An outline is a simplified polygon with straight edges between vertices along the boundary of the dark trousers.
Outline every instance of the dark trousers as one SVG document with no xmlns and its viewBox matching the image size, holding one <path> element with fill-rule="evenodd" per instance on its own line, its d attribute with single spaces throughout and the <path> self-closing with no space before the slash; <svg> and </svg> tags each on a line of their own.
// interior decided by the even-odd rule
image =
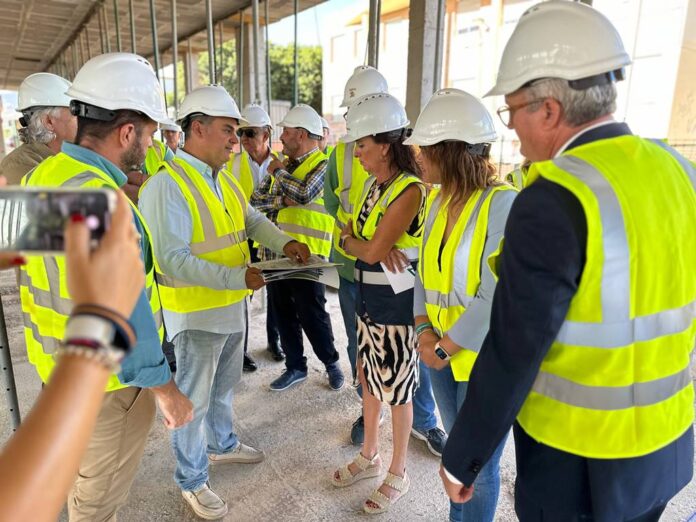
<svg viewBox="0 0 696 522">
<path fill-rule="evenodd" d="M 276 315 L 274 311 L 269 297 L 266 304 L 266 322 L 267 342 L 269 346 L 274 345 L 279 345 L 280 341 L 280 337 L 277 325 Z M 249 239 L 248 241 L 250 252 L 251 261 L 256 262 L 260 261 L 258 254 L 258 249 L 253 244 L 253 240 Z M 244 353 L 247 353 L 248 343 L 248 330 L 249 326 L 247 320 L 246 333 L 244 345 Z"/>
<path fill-rule="evenodd" d="M 307 336 L 317 357 L 326 365 L 336 362 L 340 358 L 334 346 L 334 340 L 330 318 L 325 309 L 325 285 L 312 281 L 290 279 L 269 283 L 267 287 L 269 302 L 273 307 L 280 335 L 281 345 L 286 357 L 286 368 L 292 370 L 307 371 L 307 360 L 304 356 L 303 339 L 303 331 Z"/>
</svg>

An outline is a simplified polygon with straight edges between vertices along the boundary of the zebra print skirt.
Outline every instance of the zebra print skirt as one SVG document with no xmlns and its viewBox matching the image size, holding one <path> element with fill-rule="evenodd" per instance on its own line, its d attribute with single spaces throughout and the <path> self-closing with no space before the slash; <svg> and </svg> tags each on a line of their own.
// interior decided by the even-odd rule
<svg viewBox="0 0 696 522">
<path fill-rule="evenodd" d="M 357 315 L 358 361 L 363 370 L 368 391 L 382 402 L 392 405 L 402 405 L 411 401 L 419 382 L 419 365 L 418 354 L 416 350 L 416 337 L 414 327 L 410 325 L 385 325 L 376 323 L 366 315 Z"/>
</svg>

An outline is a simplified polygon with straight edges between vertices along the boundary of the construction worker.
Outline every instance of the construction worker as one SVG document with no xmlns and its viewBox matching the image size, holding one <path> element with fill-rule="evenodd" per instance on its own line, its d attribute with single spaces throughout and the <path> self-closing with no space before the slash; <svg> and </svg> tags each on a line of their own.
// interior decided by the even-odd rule
<svg viewBox="0 0 696 522">
<path fill-rule="evenodd" d="M 167 427 L 173 429 L 183 426 L 192 416 L 192 403 L 176 388 L 161 348 L 162 321 L 158 291 L 154 281 L 154 263 L 148 228 L 134 207 L 134 222 L 138 230 L 146 273 L 146 285 L 130 318 L 138 341 L 131 355 L 123 361 L 120 372 L 110 377 L 96 427 L 68 501 L 69 520 L 112 520 L 125 502 L 155 416 L 155 402 L 159 405 Z M 63 187 L 108 188 L 116 190 L 126 182 L 124 171 L 128 165 L 141 163 L 159 119 L 165 116 L 163 91 L 150 64 L 140 56 L 128 53 L 106 53 L 89 60 L 78 72 L 67 94 L 72 99 L 71 110 L 77 117 L 77 134 L 75 144 L 64 142 L 60 153 L 45 160 L 22 180 L 23 185 L 30 187 Z M 52 256 L 28 258 L 20 273 L 20 288 L 26 345 L 30 362 L 35 366 L 43 382 L 48 382 L 55 364 L 53 356 L 63 336 L 72 305 L 65 283 L 65 258 Z"/>
<path fill-rule="evenodd" d="M 241 378 L 246 321 L 246 296 L 266 284 L 259 269 L 246 267 L 249 261 L 248 236 L 274 251 L 302 261 L 309 258 L 309 248 L 280 231 L 261 214 L 249 205 L 238 182 L 226 170 L 221 170 L 237 140 L 236 132 L 241 116 L 235 102 L 223 87 L 211 85 L 195 89 L 183 99 L 179 112 L 180 121 L 185 137 L 184 147 L 178 150 L 174 160 L 163 163 L 160 171 L 146 182 L 141 191 L 140 209 L 152 225 L 153 243 L 157 261 L 156 269 L 168 336 L 174 343 L 177 362 L 176 383 L 194 403 L 194 418 L 190 424 L 172 433 L 172 446 L 176 461 L 175 480 L 184 498 L 197 516 L 207 519 L 219 519 L 228 512 L 227 504 L 209 486 L 208 464 L 255 463 L 264 460 L 264 453 L 241 442 L 235 432 L 233 422 L 233 387 Z"/>
<path fill-rule="evenodd" d="M 689 367 L 696 337 L 696 244 L 692 237 L 696 218 L 696 172 L 691 164 L 666 144 L 633 135 L 626 123 L 615 122 L 616 87 L 630 61 L 617 30 L 605 16 L 586 4 L 553 0 L 530 7 L 521 17 L 504 50 L 495 86 L 487 95 L 504 95 L 506 105 L 497 110 L 504 124 L 518 133 L 522 154 L 532 162 L 525 187 L 511 207 L 501 256 L 490 260 L 500 278 L 495 291 L 489 330 L 470 377 L 467 395 L 445 448 L 441 474 L 448 496 L 457 503 L 470 499 L 476 478 L 512 425 L 517 459 L 515 509 L 520 520 L 658 521 L 668 501 L 693 477 L 694 389 Z"/>
<path fill-rule="evenodd" d="M 9 185 L 17 185 L 25 174 L 45 159 L 60 152 L 63 141 L 73 142 L 77 128 L 76 118 L 69 112 L 70 99 L 65 93 L 70 86 L 70 82 L 54 74 L 48 73 L 37 73 L 29 76 L 19 85 L 17 110 L 23 114 L 19 121 L 23 128 L 19 132 L 23 144 L 8 154 L 0 163 L 0 175 L 4 175 Z"/>
<path fill-rule="evenodd" d="M 182 136 L 182 130 L 179 124 L 168 118 L 161 122 L 160 123 L 160 128 L 167 147 L 172 153 L 172 156 L 179 147 Z"/>
<path fill-rule="evenodd" d="M 152 141 L 152 145 L 148 148 L 143 168 L 141 169 L 144 174 L 148 176 L 151 176 L 159 172 L 161 164 L 165 162 L 174 159 L 174 151 L 171 149 L 163 142 L 153 138 Z"/>
<path fill-rule="evenodd" d="M 278 154 L 271 149 L 271 140 L 272 124 L 269 116 L 263 108 L 256 104 L 248 104 L 241 112 L 243 120 L 237 131 L 243 152 L 231 154 L 225 168 L 241 185 L 245 195 L 248 199 L 264 177 L 268 176 L 268 166 L 273 158 L 277 158 Z M 276 323 L 275 314 L 270 301 L 268 301 L 266 320 L 267 348 L 274 360 L 283 361 L 285 356 L 280 346 L 280 336 Z M 244 371 L 255 371 L 257 367 L 256 363 L 247 353 L 247 344 L 245 344 Z M 259 261 L 258 252 L 258 245 L 249 240 L 249 245 L 252 263 Z"/>
<path fill-rule="evenodd" d="M 493 119 L 480 100 L 462 90 L 448 88 L 436 92 L 418 117 L 412 136 L 405 143 L 419 146 L 423 165 L 430 180 L 440 188 L 431 192 L 420 251 L 414 298 L 414 314 L 421 360 L 429 367 L 434 394 L 445 430 L 450 431 L 465 397 L 470 373 L 488 328 L 495 279 L 487 263 L 488 258 L 498 248 L 516 190 L 500 180 L 490 156 L 490 144 L 497 140 Z M 504 437 L 479 476 L 473 499 L 466 505 L 451 503 L 449 520 L 456 522 L 463 521 L 482 522 L 493 521 L 500 487 L 499 462 L 505 443 Z"/>
<path fill-rule="evenodd" d="M 320 117 L 312 107 L 298 103 L 278 125 L 284 128 L 280 138 L 287 164 L 275 158 L 269 163 L 268 172 L 273 175 L 265 178 L 253 193 L 251 203 L 291 236 L 308 244 L 312 254 L 328 258 L 331 248 L 332 218 L 325 212 L 322 196 L 327 158 L 317 147 L 323 135 Z M 286 355 L 286 371 L 269 385 L 272 391 L 281 391 L 307 379 L 307 362 L 304 354 L 302 331 L 306 334 L 316 355 L 326 367 L 330 389 L 340 390 L 345 382 L 338 360 L 339 356 L 335 348 L 330 318 L 325 309 L 325 286 L 315 281 L 289 279 L 269 283 L 268 296 L 275 311 L 282 347 Z M 260 257 L 265 260 L 273 259 L 276 255 L 267 249 L 260 249 Z"/>
<path fill-rule="evenodd" d="M 353 380 L 357 381 L 356 367 L 357 347 L 357 326 L 355 313 L 356 307 L 356 286 L 354 282 L 355 257 L 347 254 L 340 246 L 339 241 L 342 229 L 351 217 L 354 205 L 358 204 L 365 184 L 369 176 L 354 154 L 355 142 L 346 143 L 339 140 L 330 158 L 326 173 L 324 191 L 325 206 L 330 215 L 335 218 L 331 259 L 339 264 L 338 271 L 340 278 L 339 301 L 348 342 L 347 351 L 353 375 Z M 432 391 L 428 369 L 421 364 L 419 375 L 419 384 L 413 400 L 413 425 L 411 435 L 425 442 L 429 450 L 436 456 L 441 455 L 447 436 L 437 425 L 436 406 Z M 341 106 L 349 108 L 351 104 L 367 94 L 386 93 L 388 89 L 386 80 L 378 70 L 369 66 L 358 66 L 345 84 L 344 96 Z M 352 423 L 350 438 L 353 445 L 360 446 L 364 439 L 364 418 L 362 414 Z M 362 386 L 358 384 L 356 389 L 359 396 L 362 397 Z"/>
<path fill-rule="evenodd" d="M 323 134 L 319 144 L 319 149 L 326 154 L 327 157 L 329 157 L 333 151 L 335 147 L 332 145 L 328 145 L 328 141 L 331 133 L 330 125 L 326 119 L 322 117 L 320 117 L 322 125 Z"/>
</svg>

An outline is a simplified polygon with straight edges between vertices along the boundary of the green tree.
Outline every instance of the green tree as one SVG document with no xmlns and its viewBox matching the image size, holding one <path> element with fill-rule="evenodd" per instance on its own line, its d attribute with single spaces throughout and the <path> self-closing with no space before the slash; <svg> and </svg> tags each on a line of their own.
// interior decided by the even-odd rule
<svg viewBox="0 0 696 522">
<path fill-rule="evenodd" d="M 298 103 L 306 103 L 310 105 L 321 114 L 322 104 L 322 50 L 320 46 L 298 46 Z M 271 78 L 271 94 L 273 99 L 293 101 L 294 59 L 294 52 L 293 45 L 283 46 L 270 43 Z M 220 82 L 220 56 L 216 56 L 217 60 L 216 68 L 218 80 L 234 98 L 238 100 L 238 80 L 236 66 L 236 44 L 233 39 L 223 44 L 222 61 L 222 82 Z M 201 84 L 209 84 L 208 65 L 208 52 L 200 53 L 198 64 Z M 183 68 L 180 74 L 180 92 L 183 92 Z"/>
</svg>

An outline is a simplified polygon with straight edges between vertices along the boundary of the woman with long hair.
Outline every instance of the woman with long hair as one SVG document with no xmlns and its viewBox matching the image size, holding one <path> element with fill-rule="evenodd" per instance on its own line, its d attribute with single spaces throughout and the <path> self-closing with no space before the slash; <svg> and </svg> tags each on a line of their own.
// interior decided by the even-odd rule
<svg viewBox="0 0 696 522">
<path fill-rule="evenodd" d="M 514 188 L 502 181 L 490 159 L 490 145 L 497 137 L 490 114 L 478 99 L 458 89 L 444 89 L 435 93 L 418 118 L 413 134 L 407 143 L 420 146 L 422 164 L 429 182 L 441 186 L 429 195 L 415 293 L 414 312 L 420 357 L 431 370 L 432 386 L 445 429 L 450 432 L 466 395 L 469 376 L 488 328 L 495 279 L 487 263 L 488 257 L 498 248 L 510 208 L 517 192 Z M 450 521 L 493 521 L 499 490 L 499 463 L 504 441 L 478 475 L 472 499 L 466 504 L 451 504 Z"/>
<path fill-rule="evenodd" d="M 403 106 L 390 94 L 373 94 L 364 97 L 350 106 L 346 117 L 347 135 L 341 139 L 345 142 L 356 142 L 354 153 L 370 176 L 365 185 L 360 199 L 354 206 L 352 219 L 341 232 L 341 246 L 347 253 L 356 257 L 355 280 L 357 288 L 356 305 L 358 345 L 357 366 L 359 379 L 363 387 L 363 409 L 365 436 L 360 453 L 351 463 L 338 469 L 333 475 L 333 484 L 338 487 L 348 486 L 359 480 L 381 475 L 381 459 L 378 453 L 379 419 L 382 402 L 391 406 L 393 434 L 393 450 L 391 463 L 383 483 L 364 503 L 363 508 L 366 513 L 382 513 L 407 492 L 410 482 L 406 472 L 407 447 L 413 419 L 412 399 L 419 380 L 419 365 L 413 321 L 413 282 L 406 281 L 405 290 L 396 293 L 385 270 L 400 272 L 400 278 L 406 278 L 415 271 L 424 215 L 425 189 L 421 181 L 413 149 L 403 143 L 408 134 L 408 122 Z"/>
</svg>

